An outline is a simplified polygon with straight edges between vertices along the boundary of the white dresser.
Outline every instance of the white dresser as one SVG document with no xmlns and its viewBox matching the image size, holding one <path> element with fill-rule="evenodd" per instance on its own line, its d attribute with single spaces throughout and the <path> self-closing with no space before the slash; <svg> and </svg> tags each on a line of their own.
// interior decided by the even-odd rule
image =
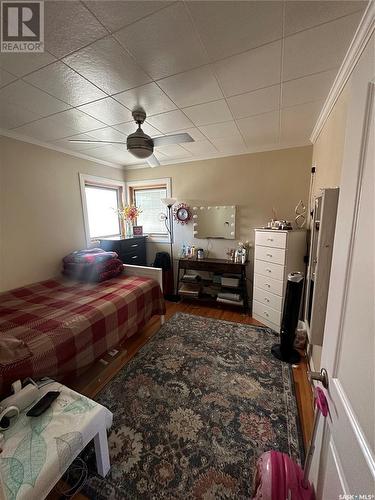
<svg viewBox="0 0 375 500">
<path fill-rule="evenodd" d="M 254 278 L 253 293 L 252 316 L 257 320 L 276 331 L 280 333 L 284 298 L 288 274 L 295 271 L 305 272 L 304 257 L 307 253 L 306 242 L 306 231 L 302 230 L 277 230 L 255 229 L 255 238 Z"/>
</svg>

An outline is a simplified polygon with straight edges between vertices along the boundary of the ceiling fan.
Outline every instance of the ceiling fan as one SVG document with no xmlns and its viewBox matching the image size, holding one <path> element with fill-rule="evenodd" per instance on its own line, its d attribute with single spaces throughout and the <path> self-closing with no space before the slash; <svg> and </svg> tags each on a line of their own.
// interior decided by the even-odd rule
<svg viewBox="0 0 375 500">
<path fill-rule="evenodd" d="M 133 117 L 139 128 L 133 133 L 127 136 L 126 145 L 129 152 L 138 159 L 145 159 L 152 168 L 161 164 L 153 153 L 155 147 L 188 142 L 194 142 L 194 139 L 187 133 L 182 133 L 157 137 L 152 138 L 143 131 L 141 127 L 146 118 L 146 112 L 142 109 L 137 109 L 132 112 Z M 109 144 L 125 144 L 125 142 L 117 141 L 85 140 L 70 139 L 69 142 L 78 143 Z"/>
</svg>

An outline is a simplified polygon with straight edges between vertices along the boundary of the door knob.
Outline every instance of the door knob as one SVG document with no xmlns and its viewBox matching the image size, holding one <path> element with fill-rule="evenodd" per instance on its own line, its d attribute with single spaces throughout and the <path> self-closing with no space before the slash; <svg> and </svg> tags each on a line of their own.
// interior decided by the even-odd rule
<svg viewBox="0 0 375 500">
<path fill-rule="evenodd" d="M 329 378 L 328 375 L 326 368 L 322 368 L 319 372 L 308 371 L 308 377 L 310 381 L 315 380 L 321 382 L 324 388 L 328 389 Z"/>
</svg>

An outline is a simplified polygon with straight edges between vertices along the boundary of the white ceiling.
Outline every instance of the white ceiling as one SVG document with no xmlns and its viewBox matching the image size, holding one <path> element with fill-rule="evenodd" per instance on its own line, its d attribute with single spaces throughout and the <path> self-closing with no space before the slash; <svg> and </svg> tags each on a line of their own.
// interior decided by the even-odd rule
<svg viewBox="0 0 375 500">
<path fill-rule="evenodd" d="M 0 54 L 0 127 L 15 134 L 121 166 L 141 166 L 121 145 L 71 144 L 69 138 L 123 141 L 135 128 L 130 111 L 139 104 L 147 111 L 144 131 L 153 136 L 185 131 L 191 134 L 196 142 L 182 145 L 165 146 L 155 151 L 159 161 L 164 164 L 307 144 L 315 122 L 362 15 L 366 2 L 356 1 L 153 1 L 114 1 L 108 0 L 70 1 L 45 1 L 45 54 Z"/>
</svg>

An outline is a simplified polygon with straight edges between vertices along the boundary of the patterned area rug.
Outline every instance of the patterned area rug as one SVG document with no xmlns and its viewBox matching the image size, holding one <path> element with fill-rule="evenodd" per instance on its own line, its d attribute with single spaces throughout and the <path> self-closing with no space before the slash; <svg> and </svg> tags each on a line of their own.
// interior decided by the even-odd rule
<svg viewBox="0 0 375 500">
<path fill-rule="evenodd" d="M 288 453 L 300 463 L 302 452 L 298 421 L 298 415 L 290 367 L 273 358 L 269 350 L 278 338 L 269 329 L 178 313 L 153 337 L 105 388 L 96 399 L 114 413 L 114 423 L 109 435 L 109 443 L 112 468 L 105 480 L 96 475 L 93 449 L 85 450 L 83 457 L 89 464 L 90 474 L 83 492 L 91 499 L 188 499 L 242 499 L 251 497 L 256 459 L 266 450 L 275 449 Z"/>
</svg>

